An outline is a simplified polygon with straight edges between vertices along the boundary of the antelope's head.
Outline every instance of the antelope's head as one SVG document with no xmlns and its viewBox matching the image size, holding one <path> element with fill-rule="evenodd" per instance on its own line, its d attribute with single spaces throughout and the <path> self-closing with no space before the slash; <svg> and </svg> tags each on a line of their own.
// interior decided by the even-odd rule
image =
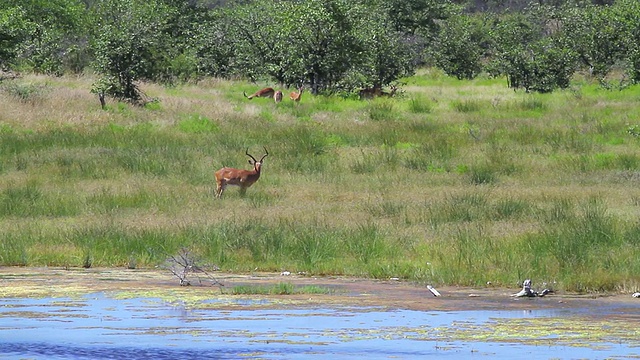
<svg viewBox="0 0 640 360">
<path fill-rule="evenodd" d="M 251 158 L 248 160 L 249 164 L 253 165 L 256 172 L 258 173 L 260 172 L 262 163 L 265 157 L 268 156 L 268 152 L 265 146 L 263 149 L 265 150 L 265 154 L 262 156 L 260 160 L 256 160 L 252 155 L 248 153 L 248 147 L 245 154 Z"/>
</svg>

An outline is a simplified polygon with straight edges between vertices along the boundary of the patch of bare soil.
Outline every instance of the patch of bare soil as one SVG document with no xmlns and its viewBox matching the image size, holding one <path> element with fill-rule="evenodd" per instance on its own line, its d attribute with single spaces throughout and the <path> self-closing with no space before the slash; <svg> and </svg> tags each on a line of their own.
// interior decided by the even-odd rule
<svg viewBox="0 0 640 360">
<path fill-rule="evenodd" d="M 170 298 L 196 302 L 208 299 L 251 298 L 267 299 L 269 306 L 321 306 L 325 305 L 379 307 L 428 311 L 440 310 L 453 311 L 476 310 L 527 310 L 551 308 L 557 309 L 578 307 L 582 308 L 614 306 L 618 308 L 640 303 L 640 299 L 633 298 L 628 294 L 601 294 L 597 295 L 551 294 L 541 298 L 517 298 L 510 296 L 521 289 L 491 288 L 438 287 L 441 297 L 435 297 L 424 285 L 394 280 L 378 280 L 344 277 L 313 277 L 298 275 L 285 276 L 270 273 L 235 274 L 217 272 L 212 275 L 224 286 L 210 285 L 211 281 L 203 278 L 202 286 L 179 286 L 178 280 L 168 272 L 160 270 L 133 270 L 108 268 L 88 269 L 35 268 L 5 267 L 0 269 L 0 298 L 11 298 L 76 297 L 99 292 L 123 296 Z M 278 283 L 289 283 L 295 286 L 314 286 L 331 289 L 329 294 L 262 295 L 229 295 L 235 286 L 269 286 Z"/>
</svg>

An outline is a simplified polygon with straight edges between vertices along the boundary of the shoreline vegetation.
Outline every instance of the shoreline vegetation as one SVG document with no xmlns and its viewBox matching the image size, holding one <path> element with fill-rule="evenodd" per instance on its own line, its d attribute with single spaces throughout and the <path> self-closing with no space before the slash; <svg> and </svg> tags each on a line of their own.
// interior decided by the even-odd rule
<svg viewBox="0 0 640 360">
<path fill-rule="evenodd" d="M 96 96 L 89 91 L 94 80 L 89 76 L 52 77 L 29 75 L 0 83 L 0 245 L 0 266 L 122 267 L 147 268 L 158 266 L 180 249 L 189 248 L 202 263 L 229 272 L 303 272 L 309 275 L 342 275 L 381 279 L 396 278 L 439 285 L 480 286 L 489 282 L 496 286 L 518 287 L 527 277 L 558 291 L 583 292 L 640 291 L 640 86 L 608 91 L 577 75 L 570 88 L 543 95 L 510 90 L 503 79 L 456 80 L 428 68 L 405 80 L 395 97 L 363 101 L 353 98 L 313 96 L 306 92 L 299 103 L 286 99 L 276 105 L 272 99 L 245 100 L 243 92 L 251 93 L 268 84 L 214 79 L 173 87 L 141 83 L 141 88 L 153 101 L 142 107 L 111 101 L 102 109 Z M 264 145 L 269 151 L 259 180 L 241 197 L 236 186 L 228 188 L 222 199 L 216 199 L 214 172 L 223 166 L 249 169 L 245 150 L 260 152 Z"/>
</svg>

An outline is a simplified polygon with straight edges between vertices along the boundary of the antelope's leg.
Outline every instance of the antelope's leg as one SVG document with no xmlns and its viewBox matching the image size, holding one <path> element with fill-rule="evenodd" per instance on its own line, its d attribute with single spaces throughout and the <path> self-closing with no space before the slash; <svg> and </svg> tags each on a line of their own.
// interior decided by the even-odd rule
<svg viewBox="0 0 640 360">
<path fill-rule="evenodd" d="M 217 198 L 221 198 L 222 194 L 224 191 L 226 185 L 222 183 L 218 183 L 217 185 L 216 192 L 216 196 Z"/>
</svg>

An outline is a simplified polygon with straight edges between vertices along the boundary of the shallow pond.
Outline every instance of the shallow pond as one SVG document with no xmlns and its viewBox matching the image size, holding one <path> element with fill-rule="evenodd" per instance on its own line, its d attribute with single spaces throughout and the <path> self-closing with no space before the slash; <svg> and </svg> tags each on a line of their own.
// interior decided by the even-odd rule
<svg viewBox="0 0 640 360">
<path fill-rule="evenodd" d="M 608 304 L 598 307 L 529 309 L 525 310 L 423 311 L 379 307 L 296 305 L 264 306 L 269 300 L 234 299 L 232 306 L 215 307 L 215 300 L 205 301 L 195 305 L 155 298 L 119 298 L 100 292 L 72 298 L 0 298 L 0 359 L 219 359 L 256 358 L 272 359 L 355 358 L 379 359 L 398 358 L 468 358 L 509 359 L 532 356 L 539 359 L 623 359 L 640 357 L 640 304 L 619 306 Z"/>
</svg>

